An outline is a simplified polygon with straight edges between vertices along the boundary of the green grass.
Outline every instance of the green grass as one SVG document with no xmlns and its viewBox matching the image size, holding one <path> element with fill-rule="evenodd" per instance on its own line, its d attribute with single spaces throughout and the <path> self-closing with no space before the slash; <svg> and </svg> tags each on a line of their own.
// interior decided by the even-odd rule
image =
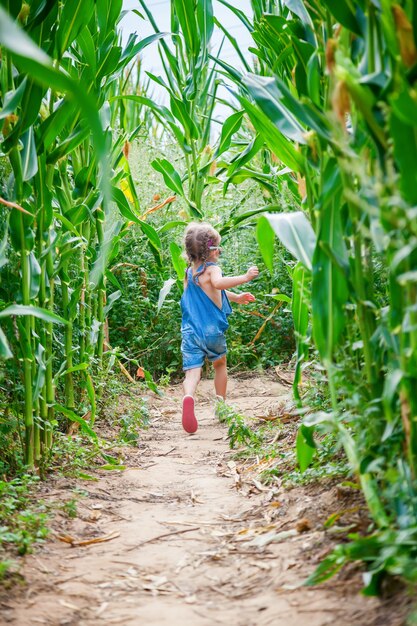
<svg viewBox="0 0 417 626">
<path fill-rule="evenodd" d="M 15 568 L 14 558 L 31 552 L 34 544 L 44 541 L 48 535 L 48 529 L 47 525 L 50 514 L 47 506 L 42 500 L 38 501 L 34 496 L 34 491 L 39 478 L 29 475 L 25 475 L 9 481 L 0 481 L 0 582 L 6 581 Z"/>
</svg>

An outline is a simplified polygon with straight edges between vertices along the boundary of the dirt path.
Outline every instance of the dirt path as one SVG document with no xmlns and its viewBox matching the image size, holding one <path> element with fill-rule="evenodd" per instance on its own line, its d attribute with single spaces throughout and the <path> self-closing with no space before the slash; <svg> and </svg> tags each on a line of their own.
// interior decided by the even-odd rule
<svg viewBox="0 0 417 626">
<path fill-rule="evenodd" d="M 84 540 L 94 537 L 115 536 L 107 542 L 74 547 L 53 539 L 28 558 L 23 571 L 27 584 L 16 598 L 1 601 L 0 624 L 64 626 L 111 625 L 137 626 L 143 624 L 209 626 L 220 624 L 235 626 L 293 626 L 308 625 L 363 626 L 401 623 L 381 618 L 381 601 L 358 596 L 359 575 L 352 575 L 348 581 L 340 577 L 319 588 L 299 587 L 317 563 L 317 554 L 323 551 L 323 526 L 315 521 L 321 506 L 327 506 L 331 497 L 321 486 L 315 491 L 269 489 L 251 481 L 239 487 L 241 477 L 237 471 L 225 437 L 227 429 L 213 417 L 212 381 L 203 381 L 199 391 L 198 411 L 200 427 L 196 435 L 187 437 L 179 426 L 179 387 L 163 398 L 152 400 L 152 424 L 141 440 L 140 448 L 129 453 L 129 469 L 119 473 L 97 472 L 98 483 L 77 483 L 90 494 L 80 501 L 77 519 L 59 522 L 69 536 Z M 277 383 L 264 379 L 231 381 L 229 402 L 245 411 L 251 406 L 269 408 L 289 391 Z M 76 485 L 60 479 L 45 496 L 57 497 Z M 297 521 L 306 516 L 313 521 L 305 532 L 296 532 Z M 283 529 L 289 530 L 287 538 L 279 543 L 269 539 Z"/>
</svg>

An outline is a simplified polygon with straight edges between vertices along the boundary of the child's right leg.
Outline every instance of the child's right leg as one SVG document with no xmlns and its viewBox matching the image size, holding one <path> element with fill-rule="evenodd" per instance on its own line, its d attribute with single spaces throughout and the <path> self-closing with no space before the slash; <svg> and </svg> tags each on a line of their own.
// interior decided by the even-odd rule
<svg viewBox="0 0 417 626">
<path fill-rule="evenodd" d="M 187 395 L 194 396 L 196 389 L 201 377 L 202 367 L 195 368 L 189 369 L 185 371 L 185 379 L 183 383 L 184 394 Z"/>
<path fill-rule="evenodd" d="M 182 424 L 185 431 L 191 434 L 196 432 L 198 427 L 198 423 L 195 416 L 194 409 L 194 397 L 196 389 L 201 377 L 202 367 L 194 368 L 185 371 L 185 379 L 183 383 L 184 395 L 182 409 Z"/>
</svg>

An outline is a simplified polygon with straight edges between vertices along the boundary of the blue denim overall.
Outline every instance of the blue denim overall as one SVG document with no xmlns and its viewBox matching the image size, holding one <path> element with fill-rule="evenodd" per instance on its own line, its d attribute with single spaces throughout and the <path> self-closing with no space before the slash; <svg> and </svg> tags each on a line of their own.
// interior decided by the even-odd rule
<svg viewBox="0 0 417 626">
<path fill-rule="evenodd" d="M 183 359 L 183 370 L 202 367 L 206 356 L 211 363 L 221 358 L 227 353 L 226 340 L 224 334 L 229 325 L 227 319 L 232 311 L 230 303 L 224 290 L 221 291 L 222 301 L 222 308 L 220 309 L 203 290 L 198 283 L 198 277 L 194 279 L 192 269 L 188 268 L 186 273 L 187 281 L 181 300 L 182 320 L 181 332 L 182 336 L 181 348 Z M 206 266 L 217 264 L 210 262 Z M 203 266 L 199 266 L 198 273 Z"/>
</svg>

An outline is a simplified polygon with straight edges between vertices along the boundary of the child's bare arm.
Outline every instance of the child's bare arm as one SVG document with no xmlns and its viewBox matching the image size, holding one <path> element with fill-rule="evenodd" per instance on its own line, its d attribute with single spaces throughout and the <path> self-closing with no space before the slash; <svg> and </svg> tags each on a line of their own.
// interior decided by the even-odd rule
<svg viewBox="0 0 417 626">
<path fill-rule="evenodd" d="M 253 302 L 257 299 L 252 294 L 248 292 L 240 293 L 239 294 L 226 290 L 226 292 L 228 299 L 232 302 L 238 303 L 241 304 L 247 304 L 251 302 Z"/>
<path fill-rule="evenodd" d="M 232 288 L 250 281 L 255 278 L 259 273 L 259 269 L 255 266 L 251 266 L 245 274 L 237 276 L 223 277 L 221 271 L 219 267 L 212 267 L 210 277 L 212 286 L 216 289 L 222 290 L 226 290 Z"/>
</svg>

